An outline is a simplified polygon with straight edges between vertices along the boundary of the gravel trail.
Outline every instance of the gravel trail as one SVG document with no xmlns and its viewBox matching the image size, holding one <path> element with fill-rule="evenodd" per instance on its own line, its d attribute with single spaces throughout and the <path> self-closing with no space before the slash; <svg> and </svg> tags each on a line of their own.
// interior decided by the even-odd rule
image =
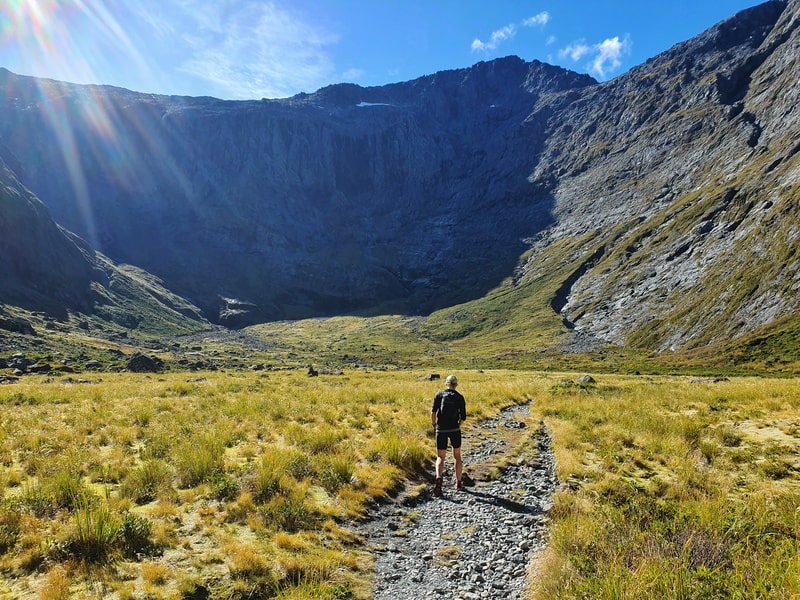
<svg viewBox="0 0 800 600">
<path fill-rule="evenodd" d="M 527 436 L 528 445 L 536 448 L 537 452 L 525 451 L 509 461 L 499 478 L 478 475 L 463 493 L 455 491 L 451 452 L 449 451 L 443 498 L 436 498 L 427 492 L 412 506 L 396 505 L 378 507 L 370 520 L 357 528 L 376 557 L 374 599 L 424 599 L 451 598 L 468 600 L 490 598 L 523 598 L 527 567 L 534 552 L 543 548 L 547 540 L 547 514 L 552 506 L 552 495 L 558 485 L 548 432 L 543 427 L 532 432 L 519 417 L 528 414 L 527 406 L 516 406 L 503 410 L 499 416 L 465 432 L 464 451 L 465 473 L 487 473 L 486 466 L 508 458 L 509 445 L 505 440 L 509 429 Z"/>
</svg>

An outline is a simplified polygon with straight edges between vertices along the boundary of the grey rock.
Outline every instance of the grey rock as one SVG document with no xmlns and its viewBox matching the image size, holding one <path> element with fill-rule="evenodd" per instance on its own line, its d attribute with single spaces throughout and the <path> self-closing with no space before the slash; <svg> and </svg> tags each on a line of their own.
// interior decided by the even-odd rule
<svg viewBox="0 0 800 600">
<path fill-rule="evenodd" d="M 509 57 L 380 87 L 335 85 L 290 98 L 233 102 L 207 98 L 178 98 L 26 78 L 0 69 L 0 134 L 3 138 L 0 240 L 11 245 L 15 260 L 0 260 L 0 294 L 48 310 L 96 312 L 136 328 L 147 325 L 138 316 L 115 313 L 113 301 L 97 307 L 104 294 L 134 283 L 116 264 L 125 263 L 147 270 L 165 314 L 177 313 L 239 327 L 253 322 L 389 309 L 396 314 L 420 314 L 479 297 L 500 283 L 524 292 L 558 247 L 574 246 L 574 252 L 555 261 L 567 273 L 551 304 L 567 327 L 563 348 L 587 352 L 608 344 L 637 345 L 660 350 L 679 349 L 740 336 L 800 310 L 800 261 L 789 251 L 786 264 L 771 248 L 796 243 L 795 179 L 800 98 L 795 65 L 800 28 L 799 0 L 774 0 L 746 10 L 605 83 L 554 66 Z M 97 152 L 78 153 L 85 188 L 74 189 L 52 120 L 65 116 L 86 148 L 101 147 L 105 140 L 92 121 L 97 109 L 115 115 L 115 141 L 132 157 L 122 178 Z M 91 219 L 85 218 L 83 200 L 93 198 Z M 754 287 L 751 271 L 764 275 Z M 464 310 L 451 319 L 470 319 Z"/>
<path fill-rule="evenodd" d="M 164 367 L 162 359 L 141 353 L 136 353 L 126 362 L 126 369 L 132 372 L 143 373 L 156 373 L 161 371 Z"/>
</svg>

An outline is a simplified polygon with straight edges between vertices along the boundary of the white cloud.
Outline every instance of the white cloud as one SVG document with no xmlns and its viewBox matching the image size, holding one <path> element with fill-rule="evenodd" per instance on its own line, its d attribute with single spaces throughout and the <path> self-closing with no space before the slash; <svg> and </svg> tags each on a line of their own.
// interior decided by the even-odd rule
<svg viewBox="0 0 800 600">
<path fill-rule="evenodd" d="M 180 12 L 180 20 L 172 19 L 172 24 L 181 23 L 175 33 L 187 50 L 185 58 L 177 70 L 207 82 L 211 94 L 231 99 L 254 99 L 264 97 L 286 97 L 299 89 L 314 90 L 334 75 L 335 67 L 327 52 L 327 47 L 337 42 L 338 38 L 321 28 L 304 21 L 300 16 L 273 3 L 250 0 L 242 2 L 211 3 L 204 0 L 173 0 L 172 9 Z"/>
<path fill-rule="evenodd" d="M 484 42 L 477 38 L 472 42 L 471 47 L 473 51 L 490 51 L 494 50 L 504 41 L 513 37 L 516 32 L 516 28 L 512 23 L 492 33 L 489 41 Z"/>
<path fill-rule="evenodd" d="M 582 42 L 575 42 L 558 51 L 559 58 L 568 58 L 576 62 L 580 60 L 591 51 L 591 47 Z"/>
<path fill-rule="evenodd" d="M 518 25 L 512 23 L 492 33 L 489 40 L 485 42 L 478 38 L 474 39 L 471 45 L 472 52 L 480 51 L 485 52 L 494 51 L 505 41 L 514 37 L 518 29 Z M 543 27 L 550 21 L 550 13 L 543 11 L 532 17 L 526 19 L 521 22 L 522 27 Z"/>
<path fill-rule="evenodd" d="M 550 14 L 544 10 L 538 14 L 523 21 L 523 26 L 530 27 L 540 26 L 543 27 L 549 22 L 550 18 Z"/>
<path fill-rule="evenodd" d="M 593 45 L 589 45 L 582 41 L 574 42 L 558 51 L 559 59 L 569 59 L 576 63 L 588 57 L 592 60 L 586 65 L 587 71 L 600 79 L 604 79 L 622 66 L 622 58 L 631 52 L 631 42 L 627 36 L 622 40 L 617 36 Z"/>
<path fill-rule="evenodd" d="M 597 54 L 592 62 L 590 72 L 601 78 L 605 78 L 606 74 L 610 71 L 615 71 L 622 65 L 621 57 L 629 52 L 629 40 L 625 40 L 621 41 L 618 36 L 605 40 L 596 46 Z"/>
</svg>

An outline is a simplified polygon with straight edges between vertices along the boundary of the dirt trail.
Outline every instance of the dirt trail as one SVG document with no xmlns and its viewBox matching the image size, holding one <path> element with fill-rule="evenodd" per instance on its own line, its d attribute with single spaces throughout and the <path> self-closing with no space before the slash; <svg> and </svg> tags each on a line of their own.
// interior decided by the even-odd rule
<svg viewBox="0 0 800 600">
<path fill-rule="evenodd" d="M 436 499 L 428 491 L 414 498 L 404 497 L 402 501 L 378 507 L 368 522 L 356 528 L 376 556 L 374 595 L 375 599 L 404 598 L 521 598 L 525 589 L 527 567 L 534 553 L 545 546 L 547 538 L 548 512 L 552 506 L 552 495 L 558 485 L 548 431 L 541 425 L 531 426 L 528 422 L 528 406 L 515 406 L 465 432 L 464 452 L 465 468 L 470 484 L 465 492 L 456 492 L 452 484 L 452 473 L 446 474 L 444 496 Z"/>
</svg>

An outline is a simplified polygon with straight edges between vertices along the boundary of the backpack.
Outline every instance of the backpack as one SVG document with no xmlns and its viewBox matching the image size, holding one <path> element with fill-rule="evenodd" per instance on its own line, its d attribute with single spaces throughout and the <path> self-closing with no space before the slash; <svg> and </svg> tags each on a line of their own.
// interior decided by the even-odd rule
<svg viewBox="0 0 800 600">
<path fill-rule="evenodd" d="M 458 429 L 458 424 L 460 416 L 459 403 L 458 395 L 453 390 L 446 390 L 442 392 L 437 419 L 437 427 L 441 430 Z"/>
</svg>

